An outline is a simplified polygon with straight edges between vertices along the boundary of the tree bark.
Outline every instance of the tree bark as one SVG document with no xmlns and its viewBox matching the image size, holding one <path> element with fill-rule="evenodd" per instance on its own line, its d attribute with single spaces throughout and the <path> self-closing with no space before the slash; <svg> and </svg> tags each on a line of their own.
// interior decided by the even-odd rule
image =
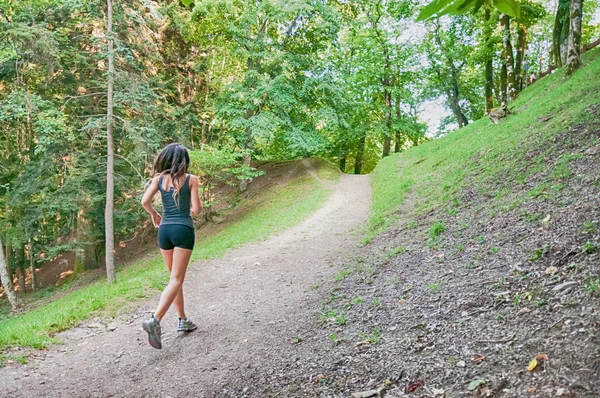
<svg viewBox="0 0 600 398">
<path fill-rule="evenodd" d="M 17 309 L 19 304 L 16 293 L 15 293 L 12 281 L 12 277 L 9 265 L 4 253 L 2 241 L 0 237 L 0 278 L 4 287 L 5 292 L 11 306 L 12 310 Z"/>
<path fill-rule="evenodd" d="M 559 52 L 561 63 L 560 61 L 560 66 L 564 66 L 566 64 L 568 49 L 568 41 L 570 33 L 570 7 L 571 1 L 566 6 L 564 21 L 563 20 L 562 29 L 560 35 L 560 54 Z"/>
<path fill-rule="evenodd" d="M 492 34 L 491 17 L 491 13 L 489 9 L 485 7 L 485 18 L 486 22 L 485 29 L 485 43 L 486 49 L 485 72 L 485 86 L 486 108 L 486 114 L 489 114 L 494 105 L 493 100 L 493 53 L 492 45 L 491 40 Z"/>
<path fill-rule="evenodd" d="M 569 8 L 570 0 L 559 0 L 552 35 L 552 48 L 553 60 L 556 67 L 560 67 L 563 65 L 562 61 L 561 50 L 564 46 L 564 35 L 563 31 L 565 27 L 564 25 L 569 23 Z"/>
<path fill-rule="evenodd" d="M 386 128 L 385 132 L 382 157 L 390 156 L 391 142 L 391 137 L 392 133 L 391 128 L 391 110 L 392 112 L 391 95 L 389 89 L 385 88 L 384 91 L 385 104 L 386 108 L 385 119 L 385 124 Z"/>
<path fill-rule="evenodd" d="M 365 144 L 366 138 L 366 133 L 363 133 L 360 138 L 359 140 L 357 152 L 355 160 L 354 174 L 361 174 L 363 161 Z"/>
<path fill-rule="evenodd" d="M 16 270 L 18 285 L 18 291 L 22 294 L 26 292 L 25 279 L 25 272 L 24 261 L 25 253 L 24 248 L 22 246 L 15 250 L 16 266 Z"/>
<path fill-rule="evenodd" d="M 511 100 L 515 100 L 517 95 L 515 87 L 514 62 L 513 50 L 511 41 L 510 22 L 510 17 L 505 14 L 501 14 L 500 21 L 503 33 L 503 42 L 504 58 L 504 62 L 506 66 L 507 78 L 507 87 L 508 95 Z"/>
<path fill-rule="evenodd" d="M 404 140 L 401 132 L 399 131 L 398 130 L 395 134 L 395 139 L 394 152 L 397 153 L 401 152 L 402 146 L 404 142 Z"/>
<path fill-rule="evenodd" d="M 252 132 L 249 124 L 246 128 L 244 141 L 243 146 L 244 152 L 243 159 L 243 163 L 249 168 L 251 161 L 251 155 L 250 153 L 252 145 Z M 240 191 L 245 191 L 248 186 L 248 180 L 245 179 L 240 182 Z M 252 109 L 247 108 L 245 117 L 247 121 L 252 117 L 254 113 Z"/>
<path fill-rule="evenodd" d="M 106 171 L 107 179 L 106 196 L 105 219 L 105 246 L 106 256 L 105 260 L 107 277 L 108 283 L 113 283 L 116 278 L 116 273 L 114 261 L 114 227 L 113 223 L 114 201 L 114 139 L 113 135 L 114 119 L 113 99 L 114 79 L 115 70 L 114 65 L 114 45 L 112 25 L 113 19 L 112 0 L 107 0 L 107 26 L 108 48 L 108 67 L 107 108 L 107 167 Z"/>
<path fill-rule="evenodd" d="M 248 123 L 245 129 L 245 135 L 243 145 L 244 152 L 243 159 L 243 163 L 249 168 L 251 161 L 251 151 L 253 144 L 253 139 L 251 127 Z M 259 66 L 259 62 L 254 60 L 250 55 L 247 60 L 247 71 L 258 70 Z M 260 106 L 258 111 L 255 111 L 253 108 L 249 107 L 246 109 L 245 120 L 248 121 L 254 116 L 260 113 Z M 241 191 L 245 191 L 248 186 L 248 180 L 242 180 L 239 187 Z"/>
<path fill-rule="evenodd" d="M 395 131 L 395 140 L 394 151 L 395 153 L 399 153 L 402 149 L 402 145 L 404 144 L 405 138 L 400 130 Z M 399 121 L 402 117 L 402 113 L 400 105 L 400 101 L 398 98 L 396 101 L 396 116 Z"/>
<path fill-rule="evenodd" d="M 583 0 L 571 0 L 570 15 L 570 30 L 568 44 L 568 51 L 565 72 L 565 79 L 571 75 L 582 66 L 580 55 L 580 50 L 582 30 L 582 14 Z"/>
<path fill-rule="evenodd" d="M 526 26 L 519 24 L 517 30 L 517 49 L 515 66 L 516 86 L 517 93 L 523 90 L 523 80 L 527 78 L 527 77 L 523 75 L 522 70 L 524 59 L 525 51 L 528 44 L 528 29 Z"/>
<path fill-rule="evenodd" d="M 508 101 L 507 92 L 507 70 L 506 63 L 502 61 L 501 65 L 500 82 L 500 106 L 503 106 L 502 107 L 506 105 Z"/>
<path fill-rule="evenodd" d="M 30 239 L 28 244 L 29 264 L 31 276 L 31 286 L 33 292 L 37 289 L 37 279 L 36 270 L 33 252 L 33 244 L 31 239 Z"/>
<path fill-rule="evenodd" d="M 459 99 L 459 95 L 458 76 L 459 72 L 454 63 L 453 57 L 443 45 L 439 33 L 439 26 L 437 26 L 435 32 L 436 41 L 445 56 L 447 66 L 450 72 L 450 87 L 446 88 L 446 92 L 450 106 L 457 120 L 460 129 L 468 124 L 468 120 L 462 111 Z M 437 71 L 439 77 L 440 73 L 441 72 Z"/>
</svg>

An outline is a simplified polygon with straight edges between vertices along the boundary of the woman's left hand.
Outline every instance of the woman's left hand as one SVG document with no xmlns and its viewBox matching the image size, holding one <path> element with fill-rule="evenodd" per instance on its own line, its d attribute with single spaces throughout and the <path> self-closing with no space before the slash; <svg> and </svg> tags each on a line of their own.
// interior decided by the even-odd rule
<svg viewBox="0 0 600 398">
<path fill-rule="evenodd" d="M 152 214 L 151 216 L 153 224 L 156 228 L 158 228 L 160 224 L 162 218 L 160 214 L 156 213 Z"/>
</svg>

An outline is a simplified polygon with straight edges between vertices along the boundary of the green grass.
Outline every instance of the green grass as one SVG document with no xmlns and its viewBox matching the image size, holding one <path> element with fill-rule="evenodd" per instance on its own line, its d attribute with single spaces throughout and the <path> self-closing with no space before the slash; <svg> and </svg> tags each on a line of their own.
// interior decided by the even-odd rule
<svg viewBox="0 0 600 398">
<path fill-rule="evenodd" d="M 539 178 L 539 184 L 528 194 L 537 197 L 551 197 L 562 188 L 561 181 L 571 175 L 570 163 L 581 155 L 569 154 L 557 158 L 550 156 L 553 138 L 579 123 L 593 120 L 594 114 L 587 109 L 600 101 L 600 48 L 584 53 L 584 67 L 564 82 L 562 69 L 540 80 L 522 92 L 517 100 L 510 106 L 511 114 L 497 124 L 492 124 L 488 118 L 483 118 L 443 137 L 386 158 L 380 162 L 372 174 L 373 210 L 370 222 L 370 235 L 374 236 L 395 221 L 400 210 L 413 211 L 413 208 L 401 209 L 409 193 L 415 196 L 414 207 L 417 215 L 445 209 L 446 213 L 461 206 L 461 193 L 469 186 L 476 187 L 479 193 L 498 197 L 499 208 L 513 208 L 530 198 L 525 190 L 513 193 L 506 188 L 512 185 L 524 184 L 533 177 Z M 537 119 L 547 115 L 552 117 L 543 123 Z M 546 159 L 555 159 L 549 165 Z"/>
<path fill-rule="evenodd" d="M 53 335 L 61 331 L 66 330 L 102 311 L 113 315 L 116 311 L 134 300 L 155 294 L 165 286 L 168 281 L 168 273 L 159 254 L 136 262 L 117 273 L 117 283 L 109 284 L 103 281 L 98 281 L 75 291 L 66 294 L 29 312 L 11 317 L 0 321 L 0 349 L 22 346 L 37 348 L 43 348 L 52 343 L 60 343 Z M 254 198 L 246 215 L 220 232 L 197 241 L 192 260 L 220 257 L 229 249 L 241 246 L 246 242 L 263 240 L 272 234 L 295 225 L 319 208 L 326 201 L 330 192 L 312 177 L 306 176 L 295 180 L 284 186 L 275 188 Z"/>
</svg>

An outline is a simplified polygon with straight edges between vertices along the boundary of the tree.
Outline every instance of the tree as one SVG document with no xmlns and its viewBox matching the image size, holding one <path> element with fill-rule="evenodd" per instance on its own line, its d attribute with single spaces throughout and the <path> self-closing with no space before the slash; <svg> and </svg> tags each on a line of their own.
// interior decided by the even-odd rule
<svg viewBox="0 0 600 398">
<path fill-rule="evenodd" d="M 565 73 L 565 79 L 571 75 L 578 69 L 581 67 L 580 50 L 582 31 L 582 18 L 583 0 L 571 0 L 570 13 L 570 27 L 568 43 L 568 49 Z"/>
<path fill-rule="evenodd" d="M 503 82 L 503 88 L 505 84 L 507 91 L 502 93 L 503 101 L 502 106 L 506 106 L 508 97 L 513 102 L 517 96 L 517 91 L 515 87 L 515 76 L 513 48 L 511 38 L 510 17 L 506 14 L 500 14 L 500 23 L 502 30 L 503 56 L 503 63 L 506 69 L 506 83 Z"/>
<path fill-rule="evenodd" d="M 570 5 L 570 0 L 559 0 L 555 18 L 554 26 L 552 34 L 552 48 L 554 63 L 557 67 L 561 67 L 566 60 L 567 46 L 567 41 L 569 36 L 570 22 L 570 17 L 569 13 Z"/>
<path fill-rule="evenodd" d="M 113 223 L 114 201 L 114 147 L 113 128 L 114 124 L 113 107 L 113 93 L 115 69 L 114 66 L 114 43 L 112 26 L 113 22 L 112 0 L 107 0 L 107 27 L 108 49 L 107 59 L 108 63 L 107 98 L 107 156 L 106 177 L 107 175 L 106 190 L 105 225 L 105 244 L 106 266 L 107 278 L 109 283 L 115 282 L 116 274 L 114 260 L 114 228 Z"/>
<path fill-rule="evenodd" d="M 494 46 L 492 33 L 495 18 L 493 19 L 490 10 L 486 7 L 484 15 L 484 40 L 483 45 L 485 69 L 485 90 L 486 114 L 488 114 L 494 106 L 493 97 L 493 68 Z"/>
<path fill-rule="evenodd" d="M 1 237 L 0 239 L 0 279 L 12 308 L 14 310 L 18 307 L 19 303 L 16 295 L 14 291 L 10 269 L 9 265 L 5 256 Z"/>
</svg>

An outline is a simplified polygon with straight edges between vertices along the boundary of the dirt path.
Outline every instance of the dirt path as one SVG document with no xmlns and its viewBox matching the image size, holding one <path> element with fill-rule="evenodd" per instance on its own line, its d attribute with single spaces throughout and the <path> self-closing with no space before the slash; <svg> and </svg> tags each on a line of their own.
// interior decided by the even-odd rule
<svg viewBox="0 0 600 398">
<path fill-rule="evenodd" d="M 261 243 L 250 244 L 229 253 L 223 259 L 195 263 L 189 271 L 184 287 L 188 315 L 199 324 L 199 331 L 180 336 L 175 332 L 176 316 L 172 309 L 163 320 L 163 350 L 154 350 L 148 345 L 146 335 L 141 329 L 141 322 L 150 314 L 157 302 L 157 297 L 149 301 L 127 320 L 116 321 L 106 327 L 100 324 L 77 328 L 64 334 L 65 345 L 52 347 L 47 354 L 25 366 L 11 365 L 0 370 L 0 382 L 11 397 L 32 396 L 59 397 L 156 396 L 167 397 L 190 396 L 199 397 L 222 396 L 222 391 L 227 388 L 227 380 L 235 379 L 241 369 L 260 362 L 266 353 L 285 356 L 294 338 L 298 336 L 297 324 L 311 316 L 318 296 L 313 286 L 334 271 L 328 264 L 344 255 L 344 248 L 356 242 L 358 229 L 368 216 L 370 201 L 370 188 L 367 176 L 343 175 L 325 206 L 302 223 Z M 248 395 L 261 386 L 248 386 Z"/>
</svg>

